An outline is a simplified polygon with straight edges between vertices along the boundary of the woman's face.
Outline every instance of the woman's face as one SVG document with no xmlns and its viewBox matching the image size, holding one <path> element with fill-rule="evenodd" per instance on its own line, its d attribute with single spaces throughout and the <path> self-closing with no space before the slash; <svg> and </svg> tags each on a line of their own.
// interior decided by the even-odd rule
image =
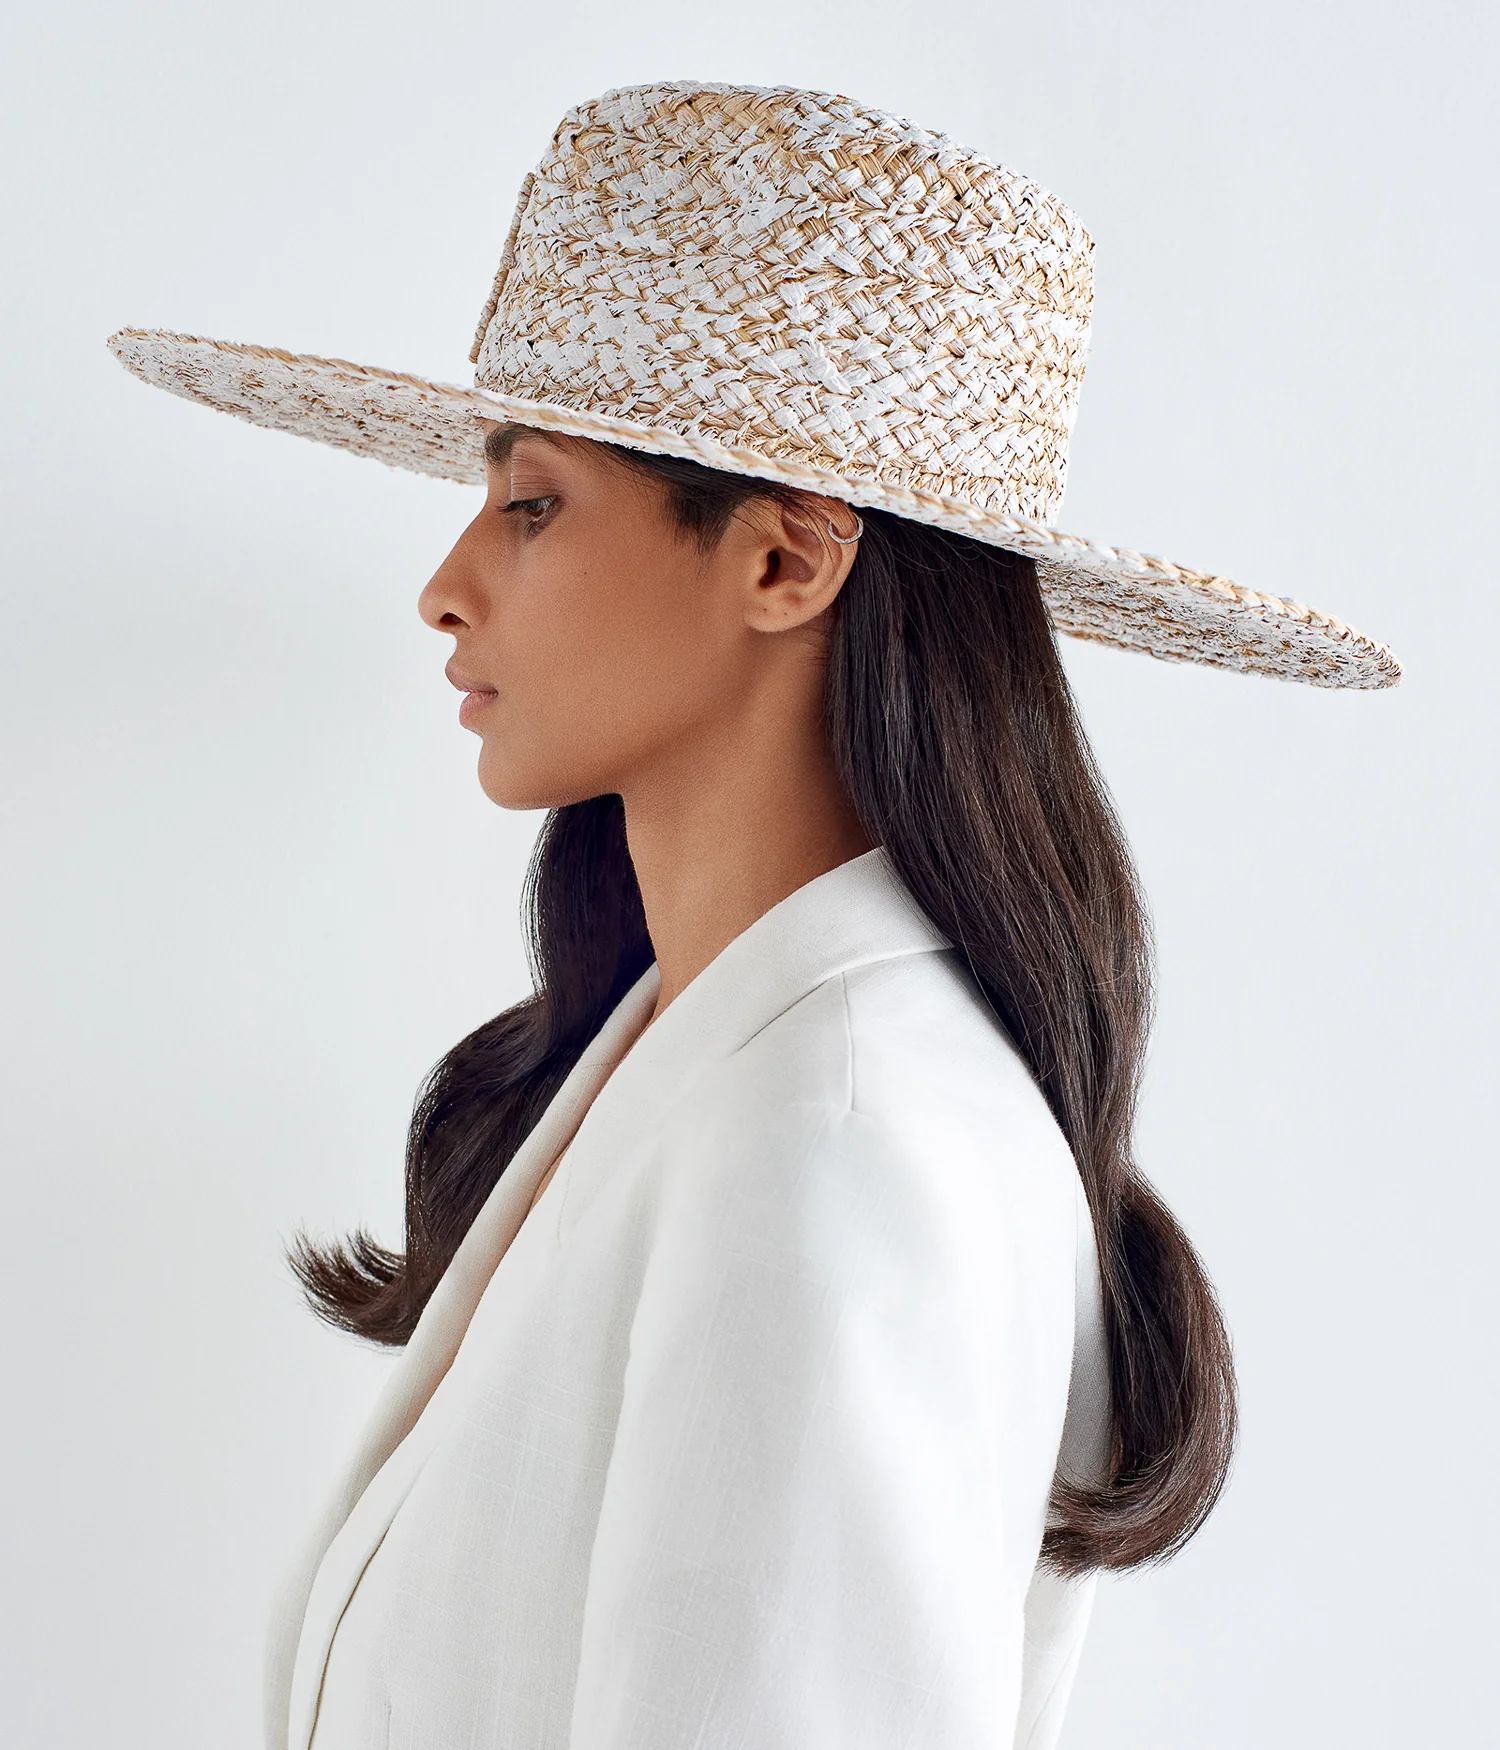
<svg viewBox="0 0 1500 1750">
<path fill-rule="evenodd" d="M 612 792 L 628 793 L 632 782 L 695 741 L 721 735 L 787 657 L 820 666 L 826 643 L 826 608 L 848 568 L 843 553 L 764 500 L 745 506 L 712 552 L 706 553 L 674 526 L 662 482 L 627 467 L 592 443 L 496 426 L 486 433 L 487 501 L 419 597 L 423 620 L 456 640 L 447 676 L 463 693 L 459 720 L 482 739 L 478 777 L 486 794 L 502 807 L 544 809 Z"/>
</svg>

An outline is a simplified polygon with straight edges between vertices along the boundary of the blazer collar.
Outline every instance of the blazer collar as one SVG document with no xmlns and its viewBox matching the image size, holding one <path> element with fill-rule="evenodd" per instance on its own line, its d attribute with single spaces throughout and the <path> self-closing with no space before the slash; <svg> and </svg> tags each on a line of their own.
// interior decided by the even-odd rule
<svg viewBox="0 0 1500 1750">
<path fill-rule="evenodd" d="M 809 881 L 766 912 L 726 946 L 663 1013 L 635 1047 L 641 1052 L 654 1032 L 658 1050 L 682 1050 L 693 1040 L 717 1056 L 736 1049 L 774 1018 L 828 978 L 874 961 L 951 946 L 910 897 L 884 848 L 879 846 Z"/>
<path fill-rule="evenodd" d="M 599 1038 L 612 1037 L 617 1068 L 588 1089 L 589 1105 L 569 1149 L 569 1181 L 562 1227 L 565 1235 L 602 1183 L 623 1143 L 651 1130 L 666 1107 L 683 1097 L 704 1070 L 730 1056 L 770 1022 L 829 978 L 873 962 L 952 946 L 913 901 L 883 847 L 877 847 L 804 884 L 757 919 L 716 956 L 642 1033 L 659 989 L 659 972 L 654 963 L 624 998 Z"/>
<path fill-rule="evenodd" d="M 905 954 L 924 954 L 950 945 L 906 891 L 884 847 L 878 847 L 811 880 L 762 915 L 713 959 L 640 1037 L 627 1060 L 638 1067 L 658 1061 L 727 1057 L 807 993 L 840 973 Z M 660 984 L 654 965 L 646 976 L 654 995 Z"/>
</svg>

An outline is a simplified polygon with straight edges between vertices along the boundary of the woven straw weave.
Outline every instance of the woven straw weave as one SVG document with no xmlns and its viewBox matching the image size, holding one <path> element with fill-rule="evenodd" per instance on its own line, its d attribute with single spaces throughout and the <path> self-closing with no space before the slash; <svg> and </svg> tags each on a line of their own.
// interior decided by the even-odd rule
<svg viewBox="0 0 1500 1750">
<path fill-rule="evenodd" d="M 1071 212 L 1034 184 L 890 117 L 813 94 L 667 86 L 618 94 L 570 113 L 532 179 L 476 356 L 478 385 L 501 394 L 620 417 L 847 477 L 947 496 L 1047 523 L 1060 503 L 1087 346 L 1092 243 Z"/>
<path fill-rule="evenodd" d="M 123 330 L 110 345 L 137 376 L 235 415 L 450 479 L 482 479 L 476 413 L 687 457 L 939 525 L 1034 556 L 1060 630 L 1156 654 L 1337 686 L 1382 687 L 1400 678 L 1392 653 L 1326 615 L 1195 572 L 1054 531 L 1088 346 L 1093 244 L 1071 211 L 1033 182 L 902 120 L 823 93 L 664 83 L 615 92 L 570 112 L 523 188 L 472 352 L 476 383 L 469 391 L 333 360 L 140 330 Z"/>
</svg>

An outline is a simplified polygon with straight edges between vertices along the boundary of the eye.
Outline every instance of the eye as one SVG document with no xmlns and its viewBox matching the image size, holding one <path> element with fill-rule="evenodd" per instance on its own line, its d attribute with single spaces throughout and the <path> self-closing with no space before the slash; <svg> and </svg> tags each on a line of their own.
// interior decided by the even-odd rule
<svg viewBox="0 0 1500 1750">
<path fill-rule="evenodd" d="M 519 516 L 527 533 L 534 533 L 541 527 L 557 502 L 557 494 L 533 498 L 512 500 L 501 507 L 502 514 Z"/>
</svg>

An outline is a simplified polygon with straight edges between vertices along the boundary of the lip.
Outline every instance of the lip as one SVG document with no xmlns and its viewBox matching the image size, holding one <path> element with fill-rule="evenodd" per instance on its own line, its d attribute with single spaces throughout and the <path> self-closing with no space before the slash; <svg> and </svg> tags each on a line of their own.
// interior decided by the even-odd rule
<svg viewBox="0 0 1500 1750">
<path fill-rule="evenodd" d="M 445 668 L 445 676 L 454 687 L 465 694 L 459 709 L 459 721 L 461 726 L 468 727 L 476 716 L 489 706 L 499 696 L 496 689 L 465 673 L 451 661 Z"/>
<path fill-rule="evenodd" d="M 466 691 L 459 708 L 459 724 L 464 727 L 469 727 L 477 716 L 496 700 L 499 695 L 493 690 Z"/>
</svg>

